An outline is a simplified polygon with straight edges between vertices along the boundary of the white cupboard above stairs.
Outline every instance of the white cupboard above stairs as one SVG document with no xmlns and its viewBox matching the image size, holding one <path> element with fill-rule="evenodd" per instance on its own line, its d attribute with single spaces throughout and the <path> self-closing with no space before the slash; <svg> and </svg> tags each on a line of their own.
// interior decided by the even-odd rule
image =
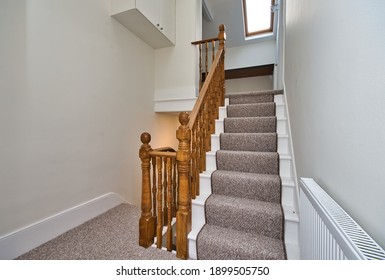
<svg viewBox="0 0 385 280">
<path fill-rule="evenodd" d="M 156 49 L 175 45 L 175 37 L 176 30 L 175 23 L 176 17 L 175 13 L 176 9 L 175 0 L 111 0 L 111 16 L 136 35 L 152 47 Z"/>
</svg>

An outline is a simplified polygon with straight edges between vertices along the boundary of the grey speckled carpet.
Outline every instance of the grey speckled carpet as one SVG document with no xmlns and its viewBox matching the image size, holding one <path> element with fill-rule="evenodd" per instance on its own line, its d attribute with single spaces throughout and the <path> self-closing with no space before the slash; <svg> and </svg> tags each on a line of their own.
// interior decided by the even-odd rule
<svg viewBox="0 0 385 280">
<path fill-rule="evenodd" d="M 146 249 L 138 245 L 139 237 L 138 223 L 140 215 L 140 208 L 129 204 L 122 204 L 83 224 L 20 256 L 16 259 L 25 260 L 117 260 L 168 260 L 177 259 L 175 254 L 173 253 L 151 247 Z"/>
<path fill-rule="evenodd" d="M 206 223 L 197 237 L 197 249 L 198 259 L 287 259 L 284 244 L 284 220 L 281 202 L 281 182 L 279 174 L 279 156 L 277 152 L 277 139 L 274 94 L 282 94 L 282 90 L 262 92 L 227 95 L 229 102 L 227 109 L 227 117 L 224 121 L 224 132 L 220 136 L 220 150 L 216 152 L 217 169 L 211 176 L 212 192 L 205 205 Z"/>
</svg>

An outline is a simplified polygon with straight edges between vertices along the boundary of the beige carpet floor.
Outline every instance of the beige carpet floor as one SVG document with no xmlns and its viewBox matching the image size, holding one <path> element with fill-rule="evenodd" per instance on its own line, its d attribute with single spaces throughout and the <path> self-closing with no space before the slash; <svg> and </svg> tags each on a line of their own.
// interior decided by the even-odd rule
<svg viewBox="0 0 385 280">
<path fill-rule="evenodd" d="M 138 245 L 139 235 L 138 223 L 140 215 L 140 208 L 129 204 L 121 204 L 114 208 L 91 220 L 65 233 L 18 257 L 17 259 L 24 260 L 114 260 L 118 259 L 125 260 L 166 260 L 177 259 L 174 253 L 150 247 L 146 249 Z"/>
</svg>

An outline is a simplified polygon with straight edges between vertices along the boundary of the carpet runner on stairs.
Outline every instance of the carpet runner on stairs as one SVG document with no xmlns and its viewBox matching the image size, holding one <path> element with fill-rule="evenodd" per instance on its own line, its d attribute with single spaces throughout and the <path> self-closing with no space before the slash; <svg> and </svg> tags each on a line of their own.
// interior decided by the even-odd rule
<svg viewBox="0 0 385 280">
<path fill-rule="evenodd" d="M 217 170 L 213 172 L 211 177 L 212 193 L 206 201 L 205 206 L 206 223 L 197 237 L 197 259 L 286 259 L 286 255 L 284 243 L 284 218 L 281 203 L 281 182 L 279 174 L 279 156 L 277 152 L 277 140 L 274 95 L 278 92 L 272 91 L 268 93 L 252 93 L 227 95 L 229 102 L 227 109 L 227 116 L 224 120 L 224 132 L 220 136 L 220 149 L 216 154 Z"/>
</svg>

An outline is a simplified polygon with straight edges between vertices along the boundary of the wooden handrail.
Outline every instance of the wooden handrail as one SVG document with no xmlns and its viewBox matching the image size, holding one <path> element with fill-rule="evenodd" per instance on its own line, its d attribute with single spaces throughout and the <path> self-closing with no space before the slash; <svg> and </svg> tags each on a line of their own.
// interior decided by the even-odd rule
<svg viewBox="0 0 385 280">
<path fill-rule="evenodd" d="M 170 147 L 162 147 L 160 148 L 154 149 L 154 151 L 158 151 L 171 152 L 176 152 L 175 149 L 174 149 Z"/>
<path fill-rule="evenodd" d="M 188 254 L 188 243 L 187 236 L 191 229 L 191 200 L 199 195 L 199 174 L 206 169 L 206 152 L 210 151 L 211 147 L 211 134 L 215 132 L 215 120 L 219 115 L 219 107 L 224 105 L 224 87 L 225 75 L 224 60 L 225 52 L 224 47 L 226 38 L 224 25 L 220 25 L 218 37 L 219 45 L 216 56 L 212 63 L 210 70 L 202 86 L 197 100 L 191 113 L 184 112 L 180 113 L 179 118 L 180 126 L 177 132 L 177 137 L 179 144 L 177 154 L 177 158 L 179 178 L 179 191 L 177 217 L 177 257 L 187 260 Z"/>
<path fill-rule="evenodd" d="M 206 170 L 206 154 L 211 148 L 211 135 L 215 130 L 215 120 L 219 115 L 219 107 L 224 106 L 225 78 L 225 70 L 224 65 L 226 33 L 224 25 L 220 25 L 218 37 L 197 41 L 191 44 L 199 46 L 199 60 L 200 80 L 199 85 L 200 91 L 196 102 L 190 114 L 186 112 L 180 113 L 179 118 L 180 125 L 176 132 L 176 137 L 179 142 L 177 151 L 169 147 L 152 149 L 150 145 L 151 137 L 150 133 L 142 133 L 141 138 L 142 144 L 139 152 L 139 156 L 142 162 L 142 194 L 141 207 L 142 211 L 139 223 L 139 244 L 144 247 L 152 246 L 156 237 L 157 248 L 163 247 L 162 236 L 163 228 L 167 227 L 166 242 L 167 250 L 171 251 L 173 231 L 171 221 L 175 216 L 176 222 L 176 254 L 178 258 L 187 259 L 188 255 L 188 243 L 187 236 L 191 229 L 192 224 L 191 207 L 192 199 L 199 195 L 199 174 Z M 204 82 L 202 77 L 202 44 L 206 50 Z M 208 67 L 208 51 L 212 51 L 211 68 Z M 215 41 L 220 41 L 215 54 Z M 212 50 L 207 46 L 212 42 Z"/>
<path fill-rule="evenodd" d="M 210 84 L 209 82 L 205 82 L 201 90 L 197 100 L 194 105 L 192 112 L 190 113 L 189 124 L 188 124 L 190 128 L 192 128 L 196 121 L 197 116 L 202 105 Z M 223 49 L 219 49 L 217 53 L 214 61 L 212 65 L 213 68 L 217 67 L 217 66 L 222 55 Z M 206 79 L 208 81 L 212 80 L 214 73 L 214 71 L 210 71 L 209 74 Z"/>
<path fill-rule="evenodd" d="M 213 41 L 217 41 L 220 39 L 217 37 L 213 37 L 213 38 L 196 41 L 190 43 L 194 45 L 196 45 L 203 44 L 207 42 L 208 43 Z"/>
<path fill-rule="evenodd" d="M 149 152 L 149 155 L 155 157 L 171 157 L 176 158 L 176 152 L 165 152 L 154 150 L 153 150 Z"/>
</svg>

